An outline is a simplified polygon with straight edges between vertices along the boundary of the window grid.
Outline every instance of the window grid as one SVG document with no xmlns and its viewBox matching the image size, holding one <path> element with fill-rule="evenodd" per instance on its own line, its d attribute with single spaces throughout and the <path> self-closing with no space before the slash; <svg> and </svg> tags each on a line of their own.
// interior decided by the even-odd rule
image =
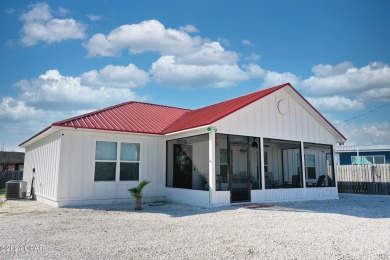
<svg viewBox="0 0 390 260">
<path fill-rule="evenodd" d="M 95 164 L 94 181 L 116 181 L 114 182 L 123 181 L 138 181 L 139 179 L 140 156 L 140 143 L 115 142 L 109 141 L 96 141 L 95 157 Z M 112 180 L 102 180 L 96 179 L 97 165 L 99 163 L 115 163 L 115 178 Z M 115 153 L 116 160 L 114 160 L 96 159 L 98 157 L 97 153 L 98 153 L 97 149 L 98 145 L 98 143 L 115 143 L 116 145 L 116 155 Z M 139 159 L 137 160 L 130 160 L 122 159 L 122 154 L 123 156 L 122 149 L 123 145 L 133 145 L 137 147 L 138 148 L 136 152 L 137 152 L 136 159 Z M 137 178 L 131 179 L 124 179 L 122 180 L 121 176 L 123 172 L 121 172 L 121 169 L 123 169 L 124 164 L 132 164 L 136 165 L 136 174 Z"/>
</svg>

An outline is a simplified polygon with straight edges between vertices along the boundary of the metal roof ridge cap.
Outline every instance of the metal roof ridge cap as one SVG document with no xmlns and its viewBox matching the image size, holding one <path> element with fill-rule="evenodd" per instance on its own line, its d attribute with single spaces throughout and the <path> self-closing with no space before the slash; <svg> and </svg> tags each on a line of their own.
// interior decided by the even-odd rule
<svg viewBox="0 0 390 260">
<path fill-rule="evenodd" d="M 197 111 L 195 110 L 190 110 L 186 112 L 181 115 L 170 124 L 164 128 L 163 127 L 162 131 L 159 132 L 164 135 L 170 132 L 165 132 L 167 128 L 168 129 L 170 127 L 180 119 L 187 114 L 193 111 Z"/>
</svg>

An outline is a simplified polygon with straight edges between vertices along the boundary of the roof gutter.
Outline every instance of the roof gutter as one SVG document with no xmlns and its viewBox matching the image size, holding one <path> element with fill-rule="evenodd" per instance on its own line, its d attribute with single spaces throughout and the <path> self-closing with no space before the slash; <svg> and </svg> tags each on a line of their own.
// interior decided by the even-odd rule
<svg viewBox="0 0 390 260">
<path fill-rule="evenodd" d="M 206 129 L 211 125 L 205 125 L 203 126 L 192 128 L 187 129 L 179 131 L 167 133 L 163 135 L 165 136 L 168 136 L 180 134 L 189 132 L 194 131 L 205 129 Z"/>
</svg>

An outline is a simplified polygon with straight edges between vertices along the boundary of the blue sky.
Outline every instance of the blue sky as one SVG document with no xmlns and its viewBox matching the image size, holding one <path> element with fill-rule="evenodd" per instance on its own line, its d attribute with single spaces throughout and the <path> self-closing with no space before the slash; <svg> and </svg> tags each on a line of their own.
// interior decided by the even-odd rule
<svg viewBox="0 0 390 260">
<path fill-rule="evenodd" d="M 191 1 L 81 1 L 22 1 L 0 0 L 0 74 L 0 148 L 7 150 L 20 150 L 17 145 L 54 122 L 90 111 L 131 100 L 195 109 L 207 105 L 287 82 L 291 83 L 348 138 L 347 144 L 390 144 L 390 53 L 390 1 Z M 337 124 L 343 121 L 384 105 L 383 108 L 345 123 Z"/>
</svg>

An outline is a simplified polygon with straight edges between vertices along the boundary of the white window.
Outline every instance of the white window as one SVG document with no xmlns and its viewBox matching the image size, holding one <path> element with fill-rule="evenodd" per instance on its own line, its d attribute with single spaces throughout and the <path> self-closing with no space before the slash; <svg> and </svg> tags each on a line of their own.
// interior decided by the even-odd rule
<svg viewBox="0 0 390 260">
<path fill-rule="evenodd" d="M 316 167 L 315 169 L 316 164 L 315 159 L 315 155 L 313 154 L 305 154 L 305 159 L 306 177 L 308 179 L 316 179 Z"/>
<path fill-rule="evenodd" d="M 96 141 L 95 162 L 95 172 L 94 181 L 138 181 L 139 179 L 140 148 L 140 143 L 105 142 L 107 141 Z"/>
<path fill-rule="evenodd" d="M 220 151 L 220 175 L 226 178 L 227 178 L 228 170 L 228 164 L 227 149 L 221 148 Z M 233 164 L 233 152 L 234 151 L 230 150 L 230 160 L 232 166 Z"/>
</svg>

